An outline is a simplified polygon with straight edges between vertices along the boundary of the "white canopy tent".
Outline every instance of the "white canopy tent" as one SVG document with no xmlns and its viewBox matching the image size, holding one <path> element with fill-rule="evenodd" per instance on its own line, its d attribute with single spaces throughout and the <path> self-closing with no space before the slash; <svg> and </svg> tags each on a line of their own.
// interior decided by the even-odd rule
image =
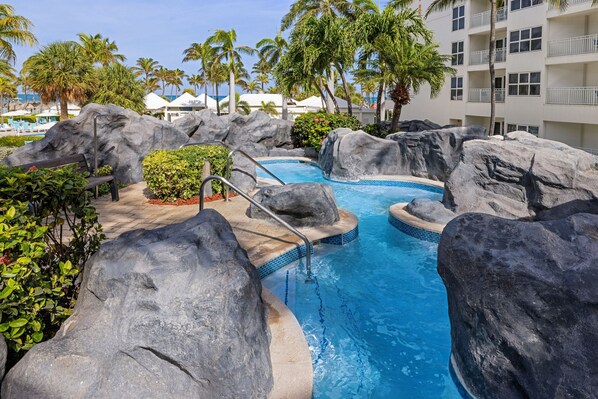
<svg viewBox="0 0 598 399">
<path fill-rule="evenodd" d="M 169 104 L 165 108 L 165 119 L 171 122 L 184 116 L 189 113 L 202 110 L 207 108 L 202 100 L 191 95 L 190 93 L 186 92 L 179 97 L 174 100 Z"/>
<path fill-rule="evenodd" d="M 169 102 L 156 94 L 152 92 L 146 95 L 144 99 L 145 108 L 149 111 L 158 111 L 162 110 L 170 104 Z"/>
<path fill-rule="evenodd" d="M 207 108 L 212 110 L 216 110 L 217 108 L 217 102 L 215 99 L 208 95 L 207 98 Z M 205 93 L 200 93 L 196 98 L 196 100 L 198 100 L 202 102 L 202 103 L 205 102 Z"/>
<path fill-rule="evenodd" d="M 14 111 L 7 112 L 3 114 L 2 115 L 2 116 L 7 117 L 12 117 L 21 116 L 30 115 L 30 113 L 24 110 L 16 110 Z"/>
</svg>

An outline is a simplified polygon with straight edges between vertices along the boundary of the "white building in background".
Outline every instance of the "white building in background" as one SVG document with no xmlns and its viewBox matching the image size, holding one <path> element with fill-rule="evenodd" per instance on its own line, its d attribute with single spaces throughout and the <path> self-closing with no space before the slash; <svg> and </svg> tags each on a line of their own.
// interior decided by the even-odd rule
<svg viewBox="0 0 598 399">
<path fill-rule="evenodd" d="M 144 103 L 146 111 L 152 114 L 163 112 L 166 107 L 170 104 L 168 101 L 163 98 L 152 92 L 147 94 L 144 98 Z"/>
<path fill-rule="evenodd" d="M 569 6 L 565 12 L 553 8 L 541 0 L 508 0 L 497 15 L 496 76 L 496 133 L 518 130 L 525 130 L 544 138 L 560 141 L 572 146 L 598 150 L 598 6 L 592 6 L 592 0 L 569 0 Z M 447 83 L 437 98 L 431 99 L 429 86 L 424 87 L 403 110 L 401 119 L 429 119 L 439 124 L 475 124 L 488 125 L 490 112 L 489 97 L 490 87 L 488 67 L 489 17 L 489 4 L 487 0 L 466 0 L 448 11 L 431 14 L 425 23 L 434 31 L 441 53 L 452 54 L 452 63 L 457 72 Z M 422 0 L 422 9 L 426 10 L 432 0 Z"/>
<path fill-rule="evenodd" d="M 207 108 L 202 99 L 194 96 L 186 92 L 168 104 L 164 109 L 164 119 L 171 122 L 193 112 L 200 111 Z"/>
<path fill-rule="evenodd" d="M 295 117 L 304 113 L 311 112 L 318 112 L 319 110 L 326 109 L 326 106 L 322 98 L 318 96 L 313 96 L 304 100 L 297 102 L 295 107 L 290 111 L 290 115 L 294 115 L 292 119 L 290 116 L 291 121 Z M 352 103 L 352 111 L 354 116 L 364 125 L 374 123 L 376 111 L 367 107 L 363 107 Z M 335 97 L 341 113 L 348 114 L 348 102 L 340 97 Z"/>
</svg>

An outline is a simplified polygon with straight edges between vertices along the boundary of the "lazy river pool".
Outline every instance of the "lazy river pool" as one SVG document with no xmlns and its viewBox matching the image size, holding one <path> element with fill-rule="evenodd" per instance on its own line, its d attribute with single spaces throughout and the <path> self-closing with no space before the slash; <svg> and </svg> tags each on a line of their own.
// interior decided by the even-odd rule
<svg viewBox="0 0 598 399">
<path fill-rule="evenodd" d="M 301 163 L 266 163 L 267 168 L 286 182 L 323 182 L 332 186 L 339 206 L 354 213 L 359 218 L 359 238 L 345 246 L 317 245 L 312 260 L 312 272 L 316 282 L 307 285 L 303 260 L 295 262 L 264 278 L 262 283 L 282 299 L 294 313 L 305 333 L 310 348 L 314 369 L 314 398 L 462 398 L 449 373 L 450 332 L 445 288 L 436 270 L 436 244 L 419 240 L 401 232 L 388 222 L 388 207 L 399 202 L 407 202 L 416 197 L 439 199 L 442 194 L 427 189 L 377 185 L 336 183 L 323 179 L 320 169 L 313 165 Z"/>
</svg>

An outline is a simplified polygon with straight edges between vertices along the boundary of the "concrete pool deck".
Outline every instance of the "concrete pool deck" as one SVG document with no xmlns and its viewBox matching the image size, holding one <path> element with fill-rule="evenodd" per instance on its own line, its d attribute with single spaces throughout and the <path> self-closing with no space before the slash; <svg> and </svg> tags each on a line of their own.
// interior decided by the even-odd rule
<svg viewBox="0 0 598 399">
<path fill-rule="evenodd" d="M 273 399 L 285 398 L 294 399 L 311 398 L 313 385 L 313 367 L 308 345 L 302 330 L 294 315 L 271 291 L 264 289 L 261 297 L 268 308 L 268 323 L 271 333 L 270 351 L 274 378 L 274 387 L 269 397 Z M 124 232 L 137 229 L 153 229 L 180 222 L 198 214 L 199 205 L 172 206 L 166 205 L 153 205 L 148 202 L 149 191 L 144 181 L 120 190 L 120 201 L 113 203 L 108 195 L 92 201 L 99 214 L 99 220 L 102 225 L 108 240 L 114 239 Z M 257 268 L 275 258 L 303 244 L 302 240 L 281 226 L 267 221 L 248 218 L 245 212 L 250 203 L 241 197 L 234 197 L 228 203 L 222 200 L 206 203 L 206 208 L 215 209 L 229 221 L 240 244 L 247 252 L 250 260 Z M 358 219 L 349 212 L 340 209 L 341 220 L 334 225 L 315 228 L 299 228 L 315 245 L 321 239 L 346 233 L 356 228 Z"/>
</svg>

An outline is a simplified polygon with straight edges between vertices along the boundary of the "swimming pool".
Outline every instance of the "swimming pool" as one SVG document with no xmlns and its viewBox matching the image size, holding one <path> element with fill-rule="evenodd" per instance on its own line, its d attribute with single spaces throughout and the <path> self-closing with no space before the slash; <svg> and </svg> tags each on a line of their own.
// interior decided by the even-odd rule
<svg viewBox="0 0 598 399">
<path fill-rule="evenodd" d="M 277 294 L 294 313 L 302 327 L 308 341 L 314 366 L 314 398 L 462 398 L 449 375 L 450 333 L 445 288 L 436 270 L 436 244 L 418 240 L 392 227 L 388 221 L 388 207 L 394 203 L 406 202 L 415 197 L 440 198 L 442 194 L 418 188 L 393 187 L 374 185 L 338 183 L 324 180 L 319 168 L 308 164 L 296 163 L 274 163 L 266 166 L 285 182 L 324 182 L 333 186 L 339 206 L 352 212 L 359 218 L 359 239 L 342 247 L 323 244 L 316 246 L 312 267 L 315 283 L 305 284 L 304 262 L 296 262 L 264 278 L 262 283 Z"/>
</svg>

